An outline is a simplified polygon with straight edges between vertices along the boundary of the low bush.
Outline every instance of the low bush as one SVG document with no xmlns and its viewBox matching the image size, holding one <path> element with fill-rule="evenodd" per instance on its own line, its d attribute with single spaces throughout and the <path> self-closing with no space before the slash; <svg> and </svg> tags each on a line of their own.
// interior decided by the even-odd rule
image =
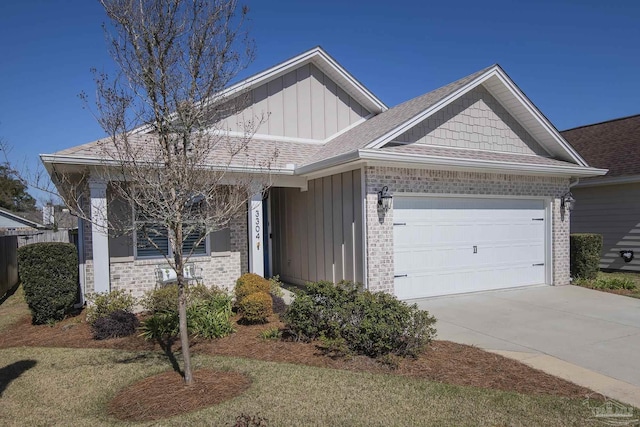
<svg viewBox="0 0 640 427">
<path fill-rule="evenodd" d="M 282 289 L 282 283 L 279 279 L 279 274 L 268 279 L 270 286 L 270 293 L 275 296 L 282 297 L 284 296 L 284 293 Z"/>
<path fill-rule="evenodd" d="M 267 340 L 277 340 L 281 338 L 282 332 L 276 327 L 272 327 L 262 331 L 259 335 L 260 338 Z"/>
<path fill-rule="evenodd" d="M 598 234 L 580 233 L 570 234 L 570 273 L 573 278 L 590 279 L 596 279 L 599 268 L 599 264 L 603 241 L 602 236 Z"/>
<path fill-rule="evenodd" d="M 238 305 L 238 310 L 242 316 L 243 320 L 248 323 L 265 323 L 268 317 L 273 314 L 272 303 L 272 297 L 269 293 L 263 292 L 255 292 L 243 298 Z"/>
<path fill-rule="evenodd" d="M 99 340 L 128 336 L 134 334 L 140 325 L 138 318 L 134 314 L 129 311 L 121 310 L 118 309 L 111 312 L 104 316 L 97 318 L 92 325 L 92 331 L 94 339 Z"/>
<path fill-rule="evenodd" d="M 196 336 L 208 339 L 224 337 L 234 332 L 231 322 L 232 313 L 232 297 L 223 293 L 218 293 L 196 301 L 191 304 L 187 310 L 187 319 L 189 331 Z"/>
<path fill-rule="evenodd" d="M 576 279 L 575 284 L 581 286 L 593 288 L 597 289 L 618 290 L 633 290 L 637 288 L 635 282 L 630 278 L 618 276 L 604 277 L 599 276 L 594 280 L 580 279 Z"/>
<path fill-rule="evenodd" d="M 18 249 L 18 261 L 20 278 L 23 286 L 25 297 L 32 314 L 32 324 L 38 324 L 50 323 L 61 320 L 72 310 L 78 295 L 78 268 L 77 249 L 73 244 L 65 243 L 36 243 L 24 246 Z"/>
<path fill-rule="evenodd" d="M 209 288 L 203 285 L 191 285 L 186 288 L 187 306 L 187 321 L 189 332 L 196 336 L 208 339 L 224 337 L 234 331 L 231 322 L 232 310 L 232 301 L 231 296 L 217 288 Z M 147 292 L 142 301 L 142 306 L 152 314 L 143 321 L 141 335 L 147 339 L 164 339 L 177 336 L 179 332 L 178 297 L 178 285 L 170 285 Z"/>
<path fill-rule="evenodd" d="M 158 313 L 177 313 L 178 309 L 178 286 L 174 284 L 156 288 L 152 290 L 146 291 L 141 300 L 142 307 L 153 314 Z"/>
<path fill-rule="evenodd" d="M 177 311 L 175 312 L 157 312 L 144 319 L 141 328 L 141 336 L 148 340 L 165 340 L 177 336 L 179 332 L 179 319 Z"/>
<path fill-rule="evenodd" d="M 271 285 L 268 280 L 254 273 L 245 273 L 237 279 L 235 287 L 236 304 L 240 304 L 244 298 L 252 294 L 261 292 L 264 293 L 270 293 Z"/>
<path fill-rule="evenodd" d="M 92 325 L 99 319 L 107 316 L 113 312 L 118 311 L 132 312 L 137 300 L 131 293 L 123 290 L 117 290 L 107 293 L 99 293 L 87 294 L 86 299 L 89 304 L 86 313 L 87 322 Z"/>
<path fill-rule="evenodd" d="M 173 284 L 154 289 L 146 292 L 141 300 L 141 304 L 144 309 L 152 313 L 165 312 L 177 312 L 178 308 L 178 284 Z M 187 306 L 196 302 L 209 299 L 218 295 L 227 295 L 224 291 L 214 287 L 210 288 L 202 284 L 186 286 Z"/>
<path fill-rule="evenodd" d="M 298 340 L 309 341 L 322 338 L 323 343 L 333 351 L 340 350 L 345 346 L 352 352 L 378 358 L 390 353 L 400 356 L 417 356 L 435 336 L 435 318 L 425 311 L 419 310 L 415 304 L 410 306 L 387 293 L 373 293 L 361 290 L 361 286 L 350 282 L 342 282 L 337 285 L 327 282 L 307 283 L 307 290 L 298 294 L 283 316 L 288 334 Z"/>
</svg>

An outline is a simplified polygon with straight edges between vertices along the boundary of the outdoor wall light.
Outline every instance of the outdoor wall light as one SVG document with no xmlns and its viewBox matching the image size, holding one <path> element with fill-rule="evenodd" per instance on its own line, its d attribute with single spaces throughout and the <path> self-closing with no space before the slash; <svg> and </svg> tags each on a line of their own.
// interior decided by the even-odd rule
<svg viewBox="0 0 640 427">
<path fill-rule="evenodd" d="M 562 210 L 566 210 L 567 208 L 570 212 L 574 208 L 576 200 L 570 191 L 567 192 L 567 193 L 562 196 L 561 202 L 561 206 Z"/>
<path fill-rule="evenodd" d="M 388 186 L 384 186 L 378 193 L 378 207 L 384 209 L 382 210 L 387 211 L 391 208 L 392 204 L 392 197 L 388 192 Z"/>
</svg>

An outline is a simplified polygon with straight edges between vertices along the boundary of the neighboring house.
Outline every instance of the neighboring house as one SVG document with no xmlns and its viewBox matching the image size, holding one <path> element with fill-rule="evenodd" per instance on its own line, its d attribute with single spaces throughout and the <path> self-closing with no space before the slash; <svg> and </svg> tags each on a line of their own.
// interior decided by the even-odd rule
<svg viewBox="0 0 640 427">
<path fill-rule="evenodd" d="M 369 290 L 392 292 L 402 299 L 540 284 L 569 284 L 569 214 L 561 210 L 561 201 L 575 178 L 602 175 L 607 171 L 591 168 L 576 152 L 497 64 L 390 109 L 319 47 L 306 52 L 235 85 L 224 93 L 228 96 L 249 92 L 253 103 L 242 113 L 223 122 L 232 137 L 241 133 L 236 123 L 245 117 L 268 115 L 268 120 L 259 127 L 247 151 L 251 153 L 270 153 L 276 146 L 280 154 L 269 170 L 273 185 L 266 195 L 253 196 L 250 207 L 233 220 L 228 228 L 211 235 L 200 256 L 192 258 L 202 270 L 206 283 L 230 287 L 242 272 L 249 271 L 268 276 L 278 274 L 286 282 L 355 280 L 364 283 Z M 163 258 L 134 244 L 135 236 L 107 237 L 100 227 L 87 222 L 80 228 L 85 288 L 87 292 L 129 288 L 137 295 L 155 286 L 154 268 Z M 85 172 L 103 164 L 99 154 L 110 142 L 101 140 L 40 157 L 49 171 L 60 168 Z M 85 201 L 103 219 L 110 186 L 97 175 L 91 177 Z M 117 202 L 110 203 L 105 216 L 115 215 Z M 141 133 L 137 137 L 141 145 L 154 136 Z M 230 165 L 240 173 L 246 167 L 239 163 Z M 392 206 L 385 210 L 378 202 L 383 200 Z M 253 164 L 247 171 L 261 171 Z"/>
<path fill-rule="evenodd" d="M 603 235 L 603 248 L 600 264 L 600 269 L 609 270 L 640 271 L 640 114 L 567 130 L 561 133 L 590 165 L 610 170 L 605 176 L 582 179 L 571 189 L 576 201 L 571 220 L 571 233 L 597 233 Z"/>
<path fill-rule="evenodd" d="M 70 214 L 68 210 L 47 205 L 41 210 L 37 210 L 26 212 L 11 212 L 0 208 L 0 235 L 8 235 L 17 236 L 18 247 L 33 243 L 40 242 L 66 242 L 77 243 L 77 236 L 78 220 Z"/>
<path fill-rule="evenodd" d="M 35 212 L 21 212 L 19 213 L 10 211 L 0 208 L 0 235 L 29 235 L 34 233 L 41 229 L 45 228 L 45 226 L 37 221 L 34 217 Z"/>
</svg>

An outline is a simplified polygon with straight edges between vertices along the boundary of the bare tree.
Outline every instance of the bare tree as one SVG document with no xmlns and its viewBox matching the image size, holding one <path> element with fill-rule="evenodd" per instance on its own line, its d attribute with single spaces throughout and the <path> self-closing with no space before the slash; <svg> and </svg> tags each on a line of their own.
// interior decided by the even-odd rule
<svg viewBox="0 0 640 427">
<path fill-rule="evenodd" d="M 109 181 L 112 197 L 121 199 L 135 210 L 136 220 L 109 224 L 110 229 L 132 232 L 148 246 L 162 252 L 157 236 L 166 236 L 171 250 L 163 252 L 168 263 L 176 272 L 179 291 L 178 309 L 185 383 L 192 384 L 192 377 L 186 314 L 186 282 L 183 273 L 184 266 L 193 252 L 211 232 L 226 226 L 234 215 L 247 204 L 248 198 L 268 187 L 268 170 L 277 152 L 260 159 L 253 154 L 249 143 L 256 127 L 265 118 L 257 117 L 241 122 L 245 134 L 231 137 L 219 124 L 223 118 L 234 117 L 247 103 L 244 95 L 223 95 L 231 80 L 253 59 L 253 45 L 245 30 L 248 8 L 238 6 L 235 0 L 100 0 L 111 22 L 104 26 L 109 42 L 111 55 L 120 70 L 115 79 L 94 70 L 97 87 L 97 118 L 108 136 L 98 144 L 103 163 L 91 172 Z M 83 218 L 92 219 L 79 200 L 86 176 L 72 176 L 59 169 L 51 174 L 64 201 Z"/>
</svg>

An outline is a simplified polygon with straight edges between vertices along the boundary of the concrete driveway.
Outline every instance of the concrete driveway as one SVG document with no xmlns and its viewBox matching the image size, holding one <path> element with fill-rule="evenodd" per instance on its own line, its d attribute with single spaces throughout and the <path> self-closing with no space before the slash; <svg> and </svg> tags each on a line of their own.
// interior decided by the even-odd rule
<svg viewBox="0 0 640 427">
<path fill-rule="evenodd" d="M 588 387 L 603 394 L 640 407 L 640 300 L 573 286 L 542 286 L 415 300 L 420 308 L 427 310 L 437 317 L 438 338 L 472 345 L 518 359 L 532 366 Z"/>
</svg>

